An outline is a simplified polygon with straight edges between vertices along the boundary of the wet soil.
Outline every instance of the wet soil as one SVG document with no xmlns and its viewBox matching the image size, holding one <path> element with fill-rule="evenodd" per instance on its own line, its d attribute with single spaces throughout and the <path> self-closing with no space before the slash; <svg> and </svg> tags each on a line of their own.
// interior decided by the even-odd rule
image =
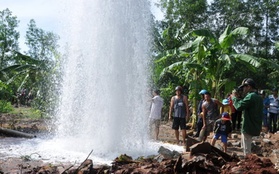
<svg viewBox="0 0 279 174">
<path fill-rule="evenodd" d="M 253 147 L 254 155 L 243 157 L 243 153 L 241 147 L 233 145 L 240 142 L 240 132 L 233 132 L 233 137 L 229 138 L 228 155 L 237 156 L 240 161 L 236 162 L 227 162 L 224 166 L 218 168 L 219 173 L 279 173 L 275 168 L 278 161 L 278 153 L 276 153 L 279 148 L 279 133 L 272 134 L 262 133 L 261 136 L 255 139 L 257 146 Z M 16 158 L 6 158 L 0 159 L 0 173 L 39 173 L 39 169 L 47 173 L 66 173 L 65 171 L 74 166 L 73 164 L 59 164 L 55 166 L 43 162 L 39 160 L 33 160 L 27 157 L 20 157 Z M 33 133 L 44 132 L 48 130 L 46 120 L 42 119 L 35 119 L 37 120 L 22 118 L 17 115 L 6 114 L 1 116 L 1 127 L 12 129 L 29 133 Z M 149 159 L 144 161 L 138 162 L 130 162 L 121 164 L 116 162 L 117 166 L 113 166 L 124 172 L 127 167 L 131 171 L 131 166 L 135 167 L 139 173 L 159 173 L 163 171 L 172 173 L 173 170 L 167 167 L 173 166 L 172 167 L 176 166 L 179 161 L 178 159 L 164 159 L 160 162 Z M 174 132 L 171 128 L 171 122 L 162 122 L 160 128 L 159 141 L 167 143 L 176 144 Z M 191 160 L 190 153 L 185 151 L 181 155 L 184 160 L 189 162 Z M 107 166 L 94 166 L 98 169 L 103 168 L 101 173 L 105 173 L 104 171 L 108 172 L 111 167 Z M 216 147 L 222 149 L 222 144 L 218 140 L 216 143 Z M 207 141 L 210 142 L 212 134 L 208 137 Z M 190 137 L 193 130 L 188 130 Z M 0 136 L 0 140 L 5 137 L 4 135 Z M 136 172 L 127 172 L 126 173 L 137 173 Z M 76 164 L 78 167 L 80 164 Z M 42 169 L 43 167 L 48 169 Z"/>
</svg>

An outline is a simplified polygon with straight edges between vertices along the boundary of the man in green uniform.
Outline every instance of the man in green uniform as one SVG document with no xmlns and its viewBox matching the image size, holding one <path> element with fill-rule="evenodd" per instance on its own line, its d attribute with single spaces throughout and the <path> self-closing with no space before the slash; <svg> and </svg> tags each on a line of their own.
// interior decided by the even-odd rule
<svg viewBox="0 0 279 174">
<path fill-rule="evenodd" d="M 260 133 L 262 128 L 262 119 L 263 101 L 260 95 L 257 94 L 256 85 L 253 79 L 249 78 L 247 78 L 242 81 L 242 83 L 238 88 L 238 89 L 243 90 L 242 97 L 237 91 L 233 91 L 232 95 L 232 99 L 234 107 L 239 111 L 243 111 L 242 118 L 243 119 L 241 131 L 241 141 L 244 153 L 244 156 L 251 153 L 251 149 L 252 137 L 255 136 L 259 136 Z"/>
</svg>

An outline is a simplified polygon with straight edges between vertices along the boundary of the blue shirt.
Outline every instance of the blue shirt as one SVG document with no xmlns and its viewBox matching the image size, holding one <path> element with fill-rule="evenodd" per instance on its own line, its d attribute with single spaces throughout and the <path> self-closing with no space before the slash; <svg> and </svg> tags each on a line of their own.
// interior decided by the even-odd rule
<svg viewBox="0 0 279 174">
<path fill-rule="evenodd" d="M 268 111 L 267 105 L 268 107 L 270 105 L 270 101 L 268 97 L 265 97 L 263 101 L 264 108 L 263 109 L 263 114 L 267 115 Z"/>
</svg>

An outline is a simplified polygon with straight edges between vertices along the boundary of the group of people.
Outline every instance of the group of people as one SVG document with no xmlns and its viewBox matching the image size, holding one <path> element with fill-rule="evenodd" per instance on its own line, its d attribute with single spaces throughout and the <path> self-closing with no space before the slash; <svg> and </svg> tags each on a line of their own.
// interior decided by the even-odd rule
<svg viewBox="0 0 279 174">
<path fill-rule="evenodd" d="M 258 136 L 262 130 L 262 123 L 270 132 L 274 133 L 277 129 L 277 121 L 279 101 L 278 93 L 278 89 L 273 89 L 273 95 L 267 96 L 263 90 L 259 92 L 256 87 L 254 80 L 250 78 L 246 78 L 242 82 L 240 86 L 229 95 L 221 103 L 219 100 L 212 98 L 210 92 L 204 89 L 200 91 L 201 99 L 198 105 L 197 116 L 198 114 L 197 127 L 197 132 L 194 136 L 198 137 L 202 141 L 206 141 L 208 134 L 213 131 L 215 133 L 210 143 L 214 146 L 215 142 L 221 137 L 221 140 L 224 146 L 224 151 L 227 152 L 227 140 L 230 133 L 236 129 L 241 129 L 241 143 L 243 150 L 244 156 L 251 153 L 252 136 Z M 169 111 L 168 115 L 170 120 L 173 120 L 172 127 L 174 131 L 177 143 L 180 143 L 179 129 L 181 130 L 182 136 L 182 141 L 185 145 L 187 136 L 186 127 L 186 123 L 190 116 L 189 105 L 187 96 L 182 94 L 183 89 L 179 85 L 175 90 L 176 95 L 171 98 Z M 161 112 L 163 105 L 163 100 L 160 96 L 158 91 L 154 91 L 154 96 L 152 99 L 152 104 L 150 116 L 150 126 L 155 125 L 156 139 L 158 139 L 159 129 L 161 117 Z"/>
<path fill-rule="evenodd" d="M 31 106 L 31 103 L 34 97 L 32 91 L 30 90 L 29 92 L 27 89 L 23 88 L 23 89 L 19 91 L 16 93 L 16 97 L 17 101 L 14 103 L 16 103 L 16 107 L 23 106 Z"/>
<path fill-rule="evenodd" d="M 267 96 L 265 91 L 263 90 L 260 91 L 260 95 L 262 96 L 263 102 L 263 127 L 264 127 L 266 132 L 275 133 L 276 133 L 278 128 L 277 124 L 279 109 L 279 101 L 278 90 L 277 88 L 273 88 L 272 90 L 272 94 L 268 96 Z"/>
</svg>

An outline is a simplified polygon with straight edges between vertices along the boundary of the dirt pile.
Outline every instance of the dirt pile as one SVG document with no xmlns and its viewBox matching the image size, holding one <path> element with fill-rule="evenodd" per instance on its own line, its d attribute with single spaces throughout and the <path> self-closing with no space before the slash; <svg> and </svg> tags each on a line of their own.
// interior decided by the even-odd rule
<svg viewBox="0 0 279 174">
<path fill-rule="evenodd" d="M 275 167 L 271 160 L 267 158 L 260 158 L 256 155 L 252 154 L 251 155 L 247 155 L 244 159 L 236 163 L 237 162 L 229 162 L 222 167 L 222 174 L 234 174 L 238 173 L 245 174 L 278 174 L 279 172 L 273 167 Z"/>
</svg>

